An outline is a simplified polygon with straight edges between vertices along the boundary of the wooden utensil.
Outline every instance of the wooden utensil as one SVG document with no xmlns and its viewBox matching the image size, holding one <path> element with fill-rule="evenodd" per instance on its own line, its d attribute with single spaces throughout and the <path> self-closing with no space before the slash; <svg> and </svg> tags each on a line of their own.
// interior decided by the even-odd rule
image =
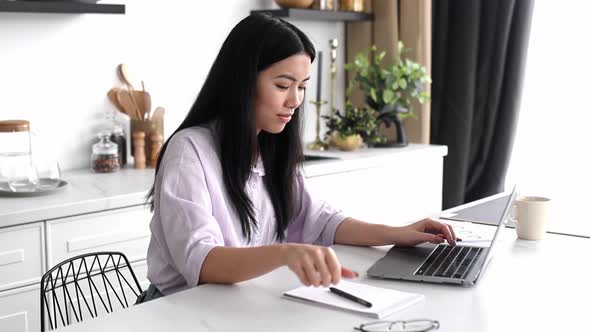
<svg viewBox="0 0 590 332">
<path fill-rule="evenodd" d="M 118 88 L 113 88 L 108 91 L 107 96 L 110 101 L 120 112 L 125 113 L 126 113 L 126 111 L 121 105 L 118 100 L 118 98 L 117 94 L 120 89 Z"/>
<path fill-rule="evenodd" d="M 141 116 L 141 119 L 146 119 L 146 113 L 147 113 L 149 109 L 147 105 L 145 103 L 147 99 L 148 99 L 143 92 L 143 91 L 134 90 L 133 93 L 134 98 Z M 150 104 L 151 102 L 151 97 L 150 99 Z"/>
<path fill-rule="evenodd" d="M 151 97 L 149 93 L 145 90 L 145 85 L 143 80 L 141 81 L 143 97 L 142 99 L 144 103 L 144 119 L 146 119 L 146 120 L 150 118 L 151 106 Z"/>
<path fill-rule="evenodd" d="M 165 110 L 163 107 L 159 106 L 154 110 L 154 111 L 151 117 L 152 121 L 154 122 L 158 121 L 162 121 L 164 116 Z"/>
<path fill-rule="evenodd" d="M 135 107 L 137 108 L 140 115 L 144 115 L 144 108 L 140 106 L 140 105 L 136 97 L 134 92 L 135 90 L 133 83 L 134 79 L 131 74 L 127 65 L 123 64 L 119 64 L 117 68 L 118 77 L 127 87 L 129 91 L 133 93 L 130 93 L 131 99 Z M 139 118 L 143 120 L 143 116 Z"/>
<path fill-rule="evenodd" d="M 117 99 L 119 103 L 128 115 L 133 119 L 142 119 L 141 114 L 137 105 L 133 102 L 133 98 L 131 93 L 126 90 L 120 89 L 117 93 Z"/>
<path fill-rule="evenodd" d="M 123 64 L 119 64 L 117 68 L 117 72 L 120 80 L 130 88 L 130 90 L 135 90 L 135 89 L 133 85 L 133 79 L 134 79 L 131 74 L 127 65 Z"/>
</svg>

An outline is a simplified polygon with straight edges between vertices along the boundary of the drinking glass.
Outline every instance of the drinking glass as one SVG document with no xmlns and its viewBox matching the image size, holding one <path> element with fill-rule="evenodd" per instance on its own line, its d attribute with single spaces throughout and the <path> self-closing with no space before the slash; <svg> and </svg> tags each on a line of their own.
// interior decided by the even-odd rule
<svg viewBox="0 0 590 332">
<path fill-rule="evenodd" d="M 14 159 L 19 159 L 13 156 L 13 164 L 9 170 L 7 175 L 8 179 L 7 183 L 10 191 L 17 192 L 32 192 L 36 190 L 38 183 L 38 178 L 35 167 L 27 160 L 23 161 L 19 160 L 17 163 Z M 28 156 L 23 156 L 22 159 L 28 159 Z"/>
<path fill-rule="evenodd" d="M 55 189 L 59 186 L 61 179 L 61 170 L 59 164 L 56 160 L 49 159 L 36 160 L 35 166 L 38 178 L 37 189 L 40 190 L 51 190 Z"/>
</svg>

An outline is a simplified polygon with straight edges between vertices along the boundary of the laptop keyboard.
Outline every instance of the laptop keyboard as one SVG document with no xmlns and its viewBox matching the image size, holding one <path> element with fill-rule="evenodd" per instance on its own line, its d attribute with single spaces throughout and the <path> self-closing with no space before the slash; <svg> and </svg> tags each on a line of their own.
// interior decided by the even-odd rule
<svg viewBox="0 0 590 332">
<path fill-rule="evenodd" d="M 462 279 L 469 273 L 474 263 L 480 255 L 483 249 L 484 248 L 478 247 L 460 246 L 438 245 L 435 249 L 414 274 L 415 275 L 441 277 L 457 279 Z"/>
</svg>

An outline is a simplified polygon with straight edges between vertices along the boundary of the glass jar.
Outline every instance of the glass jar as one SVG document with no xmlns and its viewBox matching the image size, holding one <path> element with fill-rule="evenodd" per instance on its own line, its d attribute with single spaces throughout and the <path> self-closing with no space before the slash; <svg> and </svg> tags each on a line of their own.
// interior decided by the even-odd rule
<svg viewBox="0 0 590 332">
<path fill-rule="evenodd" d="M 23 120 L 5 120 L 7 121 L 0 121 L 0 184 L 3 190 L 9 190 L 15 192 L 26 192 L 35 191 L 37 187 L 38 178 L 31 156 L 31 140 L 30 125 L 29 121 Z"/>
<path fill-rule="evenodd" d="M 118 152 L 120 168 L 127 164 L 127 143 L 125 134 L 122 127 L 119 125 L 114 125 L 112 129 L 110 138 L 112 142 L 116 143 L 118 147 Z"/>
<path fill-rule="evenodd" d="M 119 157 L 117 144 L 112 142 L 110 139 L 111 133 L 108 131 L 102 131 L 98 133 L 99 141 L 92 146 L 91 165 L 92 170 L 99 173 L 117 172 L 120 168 Z"/>
</svg>

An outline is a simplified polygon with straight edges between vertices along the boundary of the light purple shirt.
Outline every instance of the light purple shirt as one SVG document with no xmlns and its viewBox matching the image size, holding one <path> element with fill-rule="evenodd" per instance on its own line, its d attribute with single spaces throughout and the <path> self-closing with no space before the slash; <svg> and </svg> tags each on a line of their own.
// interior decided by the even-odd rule
<svg viewBox="0 0 590 332">
<path fill-rule="evenodd" d="M 217 246 L 227 246 L 236 247 L 269 245 L 275 243 L 276 221 L 272 203 L 263 183 L 264 168 L 260 159 L 253 170 L 245 188 L 252 202 L 259 227 L 253 230 L 252 242 L 248 242 L 242 234 L 240 221 L 223 183 L 221 166 L 212 131 L 206 127 L 192 127 L 179 132 L 170 140 L 155 181 L 154 214 L 150 225 L 151 237 L 147 255 L 148 279 L 165 295 L 189 288 L 197 286 L 202 265 L 210 250 Z M 294 215 L 286 231 L 287 242 L 311 243 L 328 246 L 333 244 L 336 228 L 346 218 L 341 213 L 323 202 L 314 200 L 306 189 L 303 175 L 298 171 L 296 186 L 296 201 Z"/>
</svg>

